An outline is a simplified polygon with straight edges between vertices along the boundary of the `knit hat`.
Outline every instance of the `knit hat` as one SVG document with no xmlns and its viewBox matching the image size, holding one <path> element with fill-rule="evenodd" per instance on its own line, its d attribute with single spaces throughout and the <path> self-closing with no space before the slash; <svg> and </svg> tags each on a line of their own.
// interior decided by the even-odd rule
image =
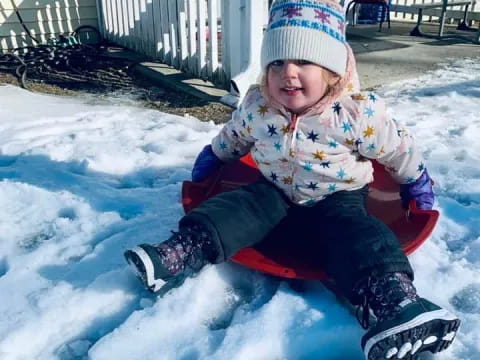
<svg viewBox="0 0 480 360">
<path fill-rule="evenodd" d="M 262 44 L 261 57 L 261 65 L 264 70 L 272 61 L 286 59 L 306 60 L 322 66 L 342 76 L 346 73 L 347 53 L 345 34 L 345 19 L 343 9 L 337 2 L 330 0 L 278 0 L 271 6 L 268 26 L 265 32 Z"/>
</svg>

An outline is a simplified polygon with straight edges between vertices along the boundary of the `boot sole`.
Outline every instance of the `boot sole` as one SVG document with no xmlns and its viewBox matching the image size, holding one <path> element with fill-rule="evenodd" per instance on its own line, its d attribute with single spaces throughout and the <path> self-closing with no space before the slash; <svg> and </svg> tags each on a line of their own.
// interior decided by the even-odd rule
<svg viewBox="0 0 480 360">
<path fill-rule="evenodd" d="M 142 282 L 149 291 L 153 292 L 157 292 L 164 286 L 166 282 L 161 279 L 155 279 L 155 275 L 154 266 L 149 256 L 145 250 L 139 246 L 137 246 L 125 252 L 125 257 L 128 263 L 132 268 L 135 274 Z M 143 269 L 139 268 L 143 266 Z"/>
<path fill-rule="evenodd" d="M 414 360 L 419 353 L 426 351 L 434 353 L 445 350 L 453 341 L 460 325 L 460 321 L 456 316 L 443 309 L 424 313 L 405 323 L 376 335 L 367 341 L 364 350 L 365 357 L 369 360 L 397 359 L 408 360 Z"/>
</svg>

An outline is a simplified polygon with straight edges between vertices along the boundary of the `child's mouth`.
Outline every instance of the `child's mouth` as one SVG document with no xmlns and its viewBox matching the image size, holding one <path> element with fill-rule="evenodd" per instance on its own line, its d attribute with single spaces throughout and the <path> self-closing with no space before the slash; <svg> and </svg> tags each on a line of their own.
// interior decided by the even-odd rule
<svg viewBox="0 0 480 360">
<path fill-rule="evenodd" d="M 304 88 L 290 87 L 284 87 L 286 88 L 282 88 L 282 91 L 286 93 L 289 96 L 294 96 L 299 94 L 303 89 Z"/>
</svg>

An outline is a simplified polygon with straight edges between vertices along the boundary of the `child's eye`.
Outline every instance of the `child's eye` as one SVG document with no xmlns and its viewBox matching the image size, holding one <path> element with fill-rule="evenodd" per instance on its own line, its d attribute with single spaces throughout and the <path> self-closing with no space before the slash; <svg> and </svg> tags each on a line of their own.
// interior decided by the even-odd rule
<svg viewBox="0 0 480 360">
<path fill-rule="evenodd" d="M 296 61 L 298 65 L 307 65 L 312 64 L 312 62 L 305 60 L 298 60 Z"/>
<path fill-rule="evenodd" d="M 270 66 L 274 66 L 277 67 L 282 66 L 284 65 L 284 61 L 282 60 L 276 60 L 272 62 L 271 61 Z"/>
</svg>

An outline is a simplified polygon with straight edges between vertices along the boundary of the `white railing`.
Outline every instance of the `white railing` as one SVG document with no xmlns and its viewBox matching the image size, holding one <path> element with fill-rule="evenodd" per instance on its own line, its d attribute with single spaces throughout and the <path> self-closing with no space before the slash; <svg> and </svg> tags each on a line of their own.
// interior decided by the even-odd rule
<svg viewBox="0 0 480 360">
<path fill-rule="evenodd" d="M 442 1 L 439 0 L 391 0 L 391 20 L 410 21 L 416 21 L 418 10 L 414 8 L 410 5 L 419 4 L 438 3 Z M 464 17 L 464 6 L 453 6 L 448 8 L 446 15 L 446 23 L 454 23 Z M 469 5 L 469 14 L 468 19 L 477 23 L 480 19 L 480 9 L 477 3 L 473 0 L 473 5 Z M 428 21 L 437 22 L 441 14 L 441 9 L 429 9 L 424 11 L 424 21 Z"/>
<path fill-rule="evenodd" d="M 97 0 L 99 7 L 101 32 L 106 39 L 146 55 L 156 61 L 165 63 L 193 76 L 212 81 L 214 84 L 228 88 L 231 80 L 236 80 L 235 85 L 240 92 L 244 92 L 245 79 L 253 79 L 260 71 L 258 60 L 254 61 L 259 55 L 262 33 L 268 17 L 268 0 Z"/>
<path fill-rule="evenodd" d="M 418 9 L 411 6 L 419 3 L 420 4 L 441 3 L 441 0 L 391 0 L 390 7 L 391 10 L 390 15 L 392 20 L 407 21 L 416 21 L 417 17 Z M 465 6 L 460 5 L 458 6 L 452 6 L 448 8 L 446 22 L 449 23 L 454 23 L 456 20 L 463 19 Z M 469 6 L 469 14 L 468 19 L 477 23 L 480 19 L 480 8 L 479 4 L 480 0 L 472 0 L 473 4 Z M 430 21 L 434 22 L 438 20 L 441 15 L 441 9 L 429 9 L 424 11 L 424 21 Z M 345 10 L 348 4 L 353 0 L 344 0 L 343 4 Z M 353 13 L 349 12 L 348 16 L 351 17 Z"/>
</svg>

